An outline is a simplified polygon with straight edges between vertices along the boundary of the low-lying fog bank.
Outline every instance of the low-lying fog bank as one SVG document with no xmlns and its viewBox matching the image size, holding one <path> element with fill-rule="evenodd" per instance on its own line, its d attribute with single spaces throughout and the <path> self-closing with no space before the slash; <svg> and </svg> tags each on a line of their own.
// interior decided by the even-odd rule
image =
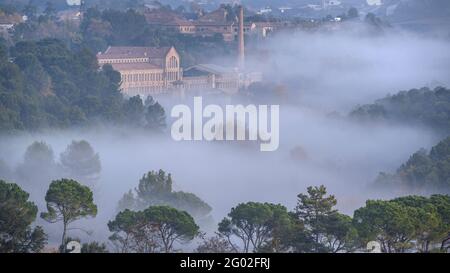
<svg viewBox="0 0 450 273">
<path fill-rule="evenodd" d="M 12 168 L 21 162 L 26 147 L 36 140 L 43 141 L 52 147 L 57 159 L 59 155 L 72 140 L 87 140 L 99 154 L 102 165 L 101 176 L 95 190 L 95 200 L 99 207 L 99 212 L 97 218 L 76 222 L 74 226 L 94 231 L 92 238 L 106 240 L 109 234 L 106 223 L 115 216 L 118 202 L 124 193 L 137 187 L 139 179 L 148 171 L 162 169 L 172 174 L 174 181 L 174 189 L 194 193 L 211 205 L 214 220 L 218 221 L 228 213 L 231 208 L 240 202 L 255 201 L 282 203 L 291 209 L 295 207 L 297 193 L 305 192 L 306 186 L 324 184 L 338 199 L 338 207 L 344 212 L 350 214 L 368 198 L 379 198 L 381 193 L 371 193 L 367 185 L 373 181 L 379 171 L 391 171 L 408 158 L 411 153 L 422 147 L 430 147 L 437 141 L 431 133 L 422 130 L 379 125 L 371 127 L 329 117 L 307 109 L 282 106 L 280 116 L 280 148 L 274 152 L 260 152 L 257 143 L 239 142 L 202 142 L 186 141 L 176 142 L 172 140 L 169 133 L 157 136 L 137 131 L 113 128 L 78 131 L 57 131 L 46 134 L 22 135 L 1 139 L 2 158 Z M 45 227 L 53 240 L 59 241 L 60 224 L 47 224 L 39 220 Z M 38 203 L 41 211 L 45 211 L 44 192 L 39 189 L 39 193 L 33 191 L 31 199 Z M 72 233 L 84 238 L 85 234 L 73 230 Z M 24 189 L 34 191 L 30 185 L 24 184 Z M 46 189 L 50 181 L 45 185 L 40 185 L 40 189 Z"/>
</svg>

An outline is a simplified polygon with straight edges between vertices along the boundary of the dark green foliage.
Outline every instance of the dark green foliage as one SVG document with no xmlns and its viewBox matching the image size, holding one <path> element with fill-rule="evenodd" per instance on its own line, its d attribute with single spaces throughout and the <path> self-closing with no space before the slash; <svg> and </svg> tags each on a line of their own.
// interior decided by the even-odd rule
<svg viewBox="0 0 450 273">
<path fill-rule="evenodd" d="M 131 97 L 128 101 L 125 102 L 124 107 L 124 119 L 125 123 L 130 124 L 137 126 L 142 126 L 144 123 L 144 114 L 145 110 L 142 99 L 141 99 L 139 95 Z"/>
<path fill-rule="evenodd" d="M 47 241 L 47 237 L 40 225 L 32 229 L 31 224 L 35 221 L 38 210 L 37 206 L 32 202 L 28 201 L 29 194 L 21 189 L 17 184 L 10 183 L 0 180 L 0 253 L 23 252 L 38 252 L 43 248 Z"/>
<path fill-rule="evenodd" d="M 146 110 L 145 116 L 146 122 L 146 127 L 148 128 L 156 131 L 164 129 L 166 126 L 166 119 L 165 112 L 162 106 L 157 102 L 150 96 L 146 100 L 145 104 Z"/>
<path fill-rule="evenodd" d="M 11 50 L 15 63 L 5 62 L 0 62 L 0 70 L 4 70 L 0 77 L 0 107 L 1 111 L 0 116 L 4 117 L 2 123 L 3 131 L 17 129 L 29 129 L 34 130 L 47 127 L 64 127 L 85 124 L 87 120 L 94 120 L 98 118 L 107 119 L 111 117 L 108 109 L 110 105 L 119 104 L 122 99 L 117 87 L 119 83 L 112 83 L 109 77 L 102 71 L 97 71 L 95 56 L 87 51 L 73 52 L 67 49 L 62 42 L 55 40 L 44 40 L 37 42 L 19 42 Z"/>
<path fill-rule="evenodd" d="M 209 217 L 209 214 L 212 210 L 210 206 L 194 194 L 180 191 L 173 191 L 172 186 L 172 178 L 170 174 L 166 174 L 162 169 L 157 172 L 153 171 L 149 172 L 142 177 L 136 190 L 137 197 L 131 191 L 125 194 L 119 202 L 119 210 L 128 209 L 143 209 L 149 206 L 160 205 L 165 205 L 173 207 L 180 210 L 185 210 L 195 218 L 200 220 L 204 220 Z"/>
<path fill-rule="evenodd" d="M 198 234 L 199 228 L 195 223 L 194 219 L 186 212 L 177 210 L 167 206 L 152 206 L 142 211 L 134 211 L 126 210 L 118 213 L 115 219 L 108 223 L 109 230 L 114 233 L 110 238 L 116 245 L 119 252 L 143 252 L 147 253 L 154 252 L 164 252 L 168 253 L 173 251 L 173 243 L 178 242 L 182 243 L 192 241 Z"/>
<path fill-rule="evenodd" d="M 423 149 L 422 149 L 415 153 L 399 168 L 395 174 L 380 173 L 375 182 L 375 186 L 382 188 L 400 188 L 422 192 L 430 192 L 441 191 L 450 192 L 450 136 L 440 142 L 431 149 L 430 153 Z"/>
<path fill-rule="evenodd" d="M 364 105 L 358 107 L 350 113 L 350 117 L 364 121 L 389 121 L 389 122 L 420 126 L 430 128 L 446 136 L 450 133 L 450 90 L 442 87 L 438 87 L 433 90 L 428 88 L 414 89 L 407 91 L 402 91 L 394 95 L 388 96 L 382 99 L 378 100 L 373 104 Z"/>
<path fill-rule="evenodd" d="M 335 208 L 337 201 L 333 195 L 326 196 L 326 188 L 322 185 L 318 187 L 308 187 L 307 194 L 299 194 L 297 206 L 295 210 L 295 214 L 298 220 L 302 225 L 307 236 L 303 235 L 302 240 L 311 248 L 307 252 L 340 252 L 353 250 L 357 234 L 351 223 L 351 219 L 348 215 L 340 214 Z"/>
<path fill-rule="evenodd" d="M 141 99 L 137 96 L 125 101 L 120 92 L 120 74 L 112 69 L 111 65 L 106 65 L 99 71 L 96 56 L 88 49 L 69 50 L 62 41 L 51 39 L 36 41 L 18 42 L 14 47 L 10 48 L 12 63 L 8 59 L 7 52 L 4 47 L 0 48 L 0 132 L 10 132 L 16 130 L 38 130 L 48 128 L 66 128 L 74 126 L 84 126 L 97 123 L 101 121 L 116 124 L 126 124 L 130 126 L 147 127 L 151 129 L 160 129 L 165 126 L 165 115 L 164 110 L 156 101 L 145 108 Z"/>
<path fill-rule="evenodd" d="M 81 253 L 109 253 L 105 243 L 101 243 L 94 241 L 95 242 L 85 243 L 82 244 Z"/>
<path fill-rule="evenodd" d="M 231 210 L 227 217 L 220 222 L 218 230 L 220 234 L 228 240 L 234 251 L 238 251 L 239 247 L 232 243 L 231 237 L 237 237 L 242 243 L 242 252 L 269 251 L 280 251 L 278 243 L 279 236 L 285 229 L 289 228 L 291 220 L 285 207 L 278 204 L 250 202 L 240 204 Z"/>
<path fill-rule="evenodd" d="M 66 234 L 69 224 L 79 219 L 91 216 L 94 217 L 97 215 L 97 206 L 94 204 L 92 191 L 86 186 L 82 185 L 76 181 L 68 179 L 62 179 L 58 180 L 52 181 L 45 197 L 48 212 L 41 213 L 41 217 L 45 220 L 51 223 L 62 221 L 63 225 L 63 231 L 61 244 L 64 245 Z"/>
<path fill-rule="evenodd" d="M 397 198 L 389 201 L 375 200 L 368 200 L 365 206 L 355 211 L 353 222 L 358 231 L 361 242 L 367 242 L 373 240 L 380 241 L 382 252 L 407 252 L 411 251 L 428 252 L 436 250 L 441 251 L 446 251 L 450 237 L 450 226 L 448 221 L 450 198 L 448 195 L 433 195 L 429 198 L 417 196 L 409 196 Z"/>
<path fill-rule="evenodd" d="M 379 201 L 372 201 L 370 200 L 366 202 L 366 206 L 355 211 L 354 216 L 355 225 L 358 230 L 361 237 L 367 242 L 373 240 L 380 241 L 383 252 L 402 252 L 411 247 L 410 243 L 413 237 L 414 228 L 412 223 L 413 219 L 408 218 L 408 209 L 405 207 L 393 202 Z"/>
<path fill-rule="evenodd" d="M 327 196 L 325 186 L 318 187 L 308 187 L 307 194 L 299 194 L 298 204 L 294 212 L 287 212 L 285 207 L 268 203 L 260 203 L 250 202 L 237 205 L 219 224 L 218 236 L 209 238 L 202 243 L 197 250 L 203 252 L 222 251 L 233 252 L 239 251 L 280 252 L 341 252 L 368 251 L 367 244 L 371 241 L 376 241 L 380 243 L 382 252 L 447 252 L 450 248 L 450 195 L 433 195 L 429 197 L 415 196 L 407 196 L 385 201 L 381 200 L 368 200 L 365 206 L 355 210 L 353 218 L 335 211 L 336 200 L 333 195 Z"/>
</svg>

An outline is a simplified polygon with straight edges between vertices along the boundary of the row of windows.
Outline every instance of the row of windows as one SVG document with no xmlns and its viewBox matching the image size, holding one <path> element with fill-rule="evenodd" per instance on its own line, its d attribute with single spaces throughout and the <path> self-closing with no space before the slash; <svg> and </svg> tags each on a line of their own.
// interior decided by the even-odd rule
<svg viewBox="0 0 450 273">
<path fill-rule="evenodd" d="M 182 31 L 189 32 L 187 31 L 191 32 L 195 31 L 195 28 L 193 27 L 181 27 L 181 31 Z"/>
<path fill-rule="evenodd" d="M 150 60 L 147 58 L 134 58 L 130 59 L 108 59 L 102 62 L 107 63 L 115 64 L 122 63 L 142 63 L 147 62 Z"/>
<path fill-rule="evenodd" d="M 167 72 L 167 80 L 170 81 L 174 81 L 179 80 L 178 74 L 179 76 L 178 72 Z"/>
<path fill-rule="evenodd" d="M 235 88 L 237 88 L 237 85 L 236 81 L 231 81 L 229 82 L 220 82 L 216 83 L 216 87 L 220 89 Z"/>
<path fill-rule="evenodd" d="M 133 82 L 152 81 L 162 81 L 163 79 L 163 74 L 161 73 L 148 73 L 146 74 L 129 74 L 121 75 L 122 81 L 123 82 Z M 167 72 L 167 80 L 170 81 L 175 81 L 180 79 L 179 74 L 178 72 L 174 71 L 169 71 L 171 72 Z"/>
<path fill-rule="evenodd" d="M 163 75 L 160 73 L 148 73 L 146 74 L 134 74 L 122 75 L 122 81 L 125 82 L 132 82 L 151 81 L 162 81 L 163 79 Z"/>
</svg>

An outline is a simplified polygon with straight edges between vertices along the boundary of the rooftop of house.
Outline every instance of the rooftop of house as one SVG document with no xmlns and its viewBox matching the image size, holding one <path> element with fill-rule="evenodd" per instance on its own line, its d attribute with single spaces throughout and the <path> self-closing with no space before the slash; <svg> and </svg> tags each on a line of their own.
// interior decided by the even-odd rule
<svg viewBox="0 0 450 273">
<path fill-rule="evenodd" d="M 157 64 L 147 63 L 122 63 L 120 64 L 111 64 L 114 69 L 115 70 L 119 71 L 136 70 L 148 70 L 157 69 L 162 70 L 161 66 L 155 65 Z"/>
<path fill-rule="evenodd" d="M 171 47 L 137 47 L 121 46 L 119 47 L 115 46 L 111 46 L 103 53 L 96 54 L 98 59 L 114 59 L 137 58 L 141 58 L 160 59 L 164 58 Z"/>
<path fill-rule="evenodd" d="M 191 76 L 198 76 L 206 74 L 211 74 L 220 75 L 236 73 L 236 69 L 229 67 L 225 67 L 214 64 L 199 64 L 192 66 L 184 70 L 184 75 Z"/>
</svg>

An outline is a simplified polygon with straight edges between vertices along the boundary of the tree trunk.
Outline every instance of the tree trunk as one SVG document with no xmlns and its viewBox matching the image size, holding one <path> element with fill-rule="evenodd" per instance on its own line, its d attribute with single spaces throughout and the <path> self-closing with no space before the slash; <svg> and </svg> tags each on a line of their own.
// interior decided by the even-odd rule
<svg viewBox="0 0 450 273">
<path fill-rule="evenodd" d="M 62 253 L 65 253 L 67 251 L 65 243 L 66 237 L 67 224 L 64 220 L 63 225 L 63 229 L 62 240 L 61 245 L 62 249 Z"/>
</svg>

